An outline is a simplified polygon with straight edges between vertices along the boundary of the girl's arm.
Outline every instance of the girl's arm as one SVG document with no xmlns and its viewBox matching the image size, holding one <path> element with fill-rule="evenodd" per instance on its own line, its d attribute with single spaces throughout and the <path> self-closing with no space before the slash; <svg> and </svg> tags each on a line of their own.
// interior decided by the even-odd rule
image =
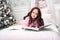
<svg viewBox="0 0 60 40">
<path fill-rule="evenodd" d="M 19 23 L 23 26 L 28 26 L 29 18 L 30 17 L 27 17 Z"/>
</svg>

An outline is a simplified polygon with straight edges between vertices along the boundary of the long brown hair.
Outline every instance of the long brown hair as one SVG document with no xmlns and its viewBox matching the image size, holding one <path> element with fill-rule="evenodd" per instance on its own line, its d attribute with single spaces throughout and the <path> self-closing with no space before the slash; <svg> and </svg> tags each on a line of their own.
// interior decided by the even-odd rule
<svg viewBox="0 0 60 40">
<path fill-rule="evenodd" d="M 29 18 L 29 24 L 33 23 L 35 20 L 37 20 L 38 26 L 39 29 L 39 26 L 44 26 L 44 24 L 43 20 L 41 16 L 41 12 L 39 8 L 37 7 L 33 7 L 35 8 L 32 8 L 30 12 L 24 17 L 24 19 L 29 16 L 30 20 Z M 31 16 L 31 14 L 34 9 L 37 9 L 38 11 L 38 15 L 35 19 L 33 22 L 33 20 Z"/>
</svg>

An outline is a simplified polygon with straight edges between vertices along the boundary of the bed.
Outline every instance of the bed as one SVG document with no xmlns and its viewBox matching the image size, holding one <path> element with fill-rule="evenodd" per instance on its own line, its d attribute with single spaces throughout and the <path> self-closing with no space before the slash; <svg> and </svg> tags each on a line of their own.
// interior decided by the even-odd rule
<svg viewBox="0 0 60 40">
<path fill-rule="evenodd" d="M 20 28 L 22 28 L 21 25 L 12 25 L 14 26 L 10 26 L 9 28 L 6 28 L 2 30 L 0 30 L 0 40 L 60 40 L 60 39 L 57 33 L 58 33 L 58 32 L 55 26 L 54 25 L 50 25 L 50 26 L 45 28 L 44 30 L 37 31 L 25 30 Z M 51 27 L 52 27 L 52 28 L 51 29 Z M 53 29 L 54 29 L 54 30 L 53 31 Z"/>
</svg>

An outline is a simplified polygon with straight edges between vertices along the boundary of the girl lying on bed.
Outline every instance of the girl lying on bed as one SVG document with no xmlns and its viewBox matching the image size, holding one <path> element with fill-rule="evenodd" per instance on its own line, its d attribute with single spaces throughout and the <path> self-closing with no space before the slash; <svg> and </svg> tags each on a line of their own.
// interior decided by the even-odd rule
<svg viewBox="0 0 60 40">
<path fill-rule="evenodd" d="M 30 27 L 39 28 L 43 26 L 44 26 L 44 22 L 41 16 L 41 12 L 39 8 L 37 7 L 33 7 L 35 8 L 32 8 L 30 12 L 24 17 L 24 21 L 23 19 L 20 24 L 24 26 L 25 28 L 25 26 Z"/>
</svg>

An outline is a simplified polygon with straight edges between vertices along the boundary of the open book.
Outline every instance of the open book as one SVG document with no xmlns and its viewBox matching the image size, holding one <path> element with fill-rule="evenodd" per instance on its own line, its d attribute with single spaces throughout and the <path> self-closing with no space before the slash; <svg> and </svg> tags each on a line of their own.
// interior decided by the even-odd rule
<svg viewBox="0 0 60 40">
<path fill-rule="evenodd" d="M 40 28 L 30 27 L 25 27 L 24 26 L 25 30 L 37 31 L 38 31 L 42 28 L 50 26 L 51 24 L 48 25 L 39 27 Z"/>
</svg>

